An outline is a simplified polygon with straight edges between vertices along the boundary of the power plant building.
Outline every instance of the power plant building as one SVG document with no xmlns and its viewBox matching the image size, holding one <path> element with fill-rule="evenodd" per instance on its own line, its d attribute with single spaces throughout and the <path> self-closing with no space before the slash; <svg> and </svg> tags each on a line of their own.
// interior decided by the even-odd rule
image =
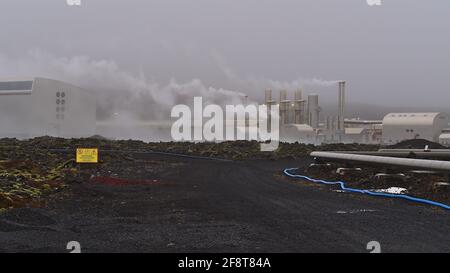
<svg viewBox="0 0 450 273">
<path fill-rule="evenodd" d="M 439 142 L 439 138 L 443 130 L 448 127 L 449 119 L 447 115 L 443 113 L 390 113 L 384 117 L 382 131 L 382 144 L 387 145 L 395 144 L 405 140 L 414 139 L 423 139 L 435 142 Z"/>
<path fill-rule="evenodd" d="M 85 137 L 95 135 L 96 121 L 96 99 L 94 95 L 87 91 L 68 83 L 50 79 L 42 78 L 24 78 L 16 79 L 0 80 L 0 137 L 32 138 L 38 136 L 77 137 Z"/>
<path fill-rule="evenodd" d="M 383 120 L 361 120 L 357 118 L 345 118 L 346 95 L 345 90 L 346 85 L 345 81 L 339 81 L 337 113 L 333 116 L 321 116 L 322 110 L 319 104 L 319 95 L 311 93 L 303 97 L 302 90 L 295 90 L 293 98 L 288 98 L 288 90 L 280 90 L 278 101 L 272 99 L 272 90 L 265 90 L 265 100 L 270 116 L 270 109 L 276 105 L 280 107 L 279 128 L 270 128 L 270 122 L 267 129 L 279 129 L 280 141 L 305 143 L 318 145 L 324 143 L 352 143 L 392 145 L 405 140 L 416 139 L 423 139 L 439 143 L 450 147 L 450 117 L 443 113 L 391 113 L 385 116 Z M 131 125 L 120 124 L 120 128 L 126 125 L 127 130 L 121 130 L 104 122 L 97 122 L 96 117 L 96 98 L 94 94 L 71 84 L 60 81 L 36 77 L 30 78 L 0 80 L 0 137 L 14 137 L 22 139 L 48 135 L 67 138 L 86 137 L 99 134 L 109 137 L 117 136 L 117 130 L 121 131 L 120 137 L 133 138 L 133 135 L 154 124 L 149 121 Z M 236 130 L 245 136 L 248 129 L 249 139 L 257 139 L 257 132 L 258 120 L 246 120 L 242 128 L 238 126 Z M 157 129 L 171 127 L 156 125 Z"/>
</svg>

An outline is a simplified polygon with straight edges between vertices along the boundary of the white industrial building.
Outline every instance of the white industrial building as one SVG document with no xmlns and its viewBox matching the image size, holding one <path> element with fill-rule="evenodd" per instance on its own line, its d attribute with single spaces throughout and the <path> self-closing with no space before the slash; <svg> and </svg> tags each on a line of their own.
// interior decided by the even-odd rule
<svg viewBox="0 0 450 273">
<path fill-rule="evenodd" d="M 345 125 L 345 134 L 346 142 L 354 143 L 369 144 L 380 144 L 382 137 L 382 120 L 372 120 L 350 119 L 345 119 L 344 123 Z"/>
<path fill-rule="evenodd" d="M 96 101 L 95 96 L 87 91 L 73 85 L 64 82 L 43 78 L 24 78 L 16 79 L 0 80 L 0 137 L 7 137 L 28 138 L 47 135 L 51 136 L 68 137 L 86 137 L 95 134 L 96 120 Z"/>
<path fill-rule="evenodd" d="M 448 127 L 449 119 L 447 115 L 443 113 L 390 113 L 383 118 L 382 144 L 387 145 L 391 145 L 405 140 L 414 139 L 424 139 L 435 142 L 439 142 L 439 138 L 443 130 Z"/>
<path fill-rule="evenodd" d="M 447 128 L 443 130 L 441 135 L 439 137 L 439 143 L 444 146 L 450 147 L 450 128 Z"/>
</svg>

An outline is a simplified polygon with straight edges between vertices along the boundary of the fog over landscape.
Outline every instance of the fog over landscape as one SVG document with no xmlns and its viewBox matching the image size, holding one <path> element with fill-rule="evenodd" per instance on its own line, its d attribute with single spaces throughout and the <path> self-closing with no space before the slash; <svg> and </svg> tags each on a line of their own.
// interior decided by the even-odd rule
<svg viewBox="0 0 450 273">
<path fill-rule="evenodd" d="M 337 92 L 336 80 L 346 80 L 348 84 L 348 115 L 364 118 L 380 118 L 388 111 L 447 111 L 450 97 L 450 85 L 447 74 L 450 70 L 450 34 L 449 1 L 385 0 L 381 6 L 372 7 L 362 0 L 335 1 L 331 0 L 276 1 L 262 0 L 228 1 L 194 0 L 190 1 L 164 0 L 141 1 L 137 0 L 83 0 L 81 6 L 68 6 L 64 0 L 3 0 L 0 4 L 0 27 L 3 34 L 0 38 L 0 78 L 31 76 L 41 76 L 64 80 L 97 92 L 100 118 L 107 118 L 115 112 L 125 111 L 139 119 L 166 119 L 172 106 L 179 103 L 189 103 L 194 95 L 201 95 L 207 103 L 240 103 L 246 93 L 251 101 L 262 102 L 264 89 L 272 87 L 277 98 L 279 89 L 293 90 L 299 88 L 321 94 L 320 100 L 325 112 L 333 112 L 336 104 Z"/>
<path fill-rule="evenodd" d="M 165 268 L 171 272 L 266 272 L 297 268 L 300 272 L 309 266 L 342 265 L 342 256 L 330 262 L 330 253 L 359 253 L 358 257 L 382 257 L 375 253 L 450 253 L 450 0 L 8 0 L 0 0 L 0 253 L 139 253 L 145 268 Z M 127 267 L 140 265 L 117 259 L 96 259 L 99 266 Z M 40 263 L 50 268 L 56 260 L 44 261 L 40 255 L 37 263 L 24 259 L 35 270 Z M 7 257 L 12 269 L 23 265 Z M 413 262 L 392 260 L 403 268 Z M 387 262 L 367 262 L 387 269 Z M 69 266 L 84 267 L 79 261 Z"/>
</svg>

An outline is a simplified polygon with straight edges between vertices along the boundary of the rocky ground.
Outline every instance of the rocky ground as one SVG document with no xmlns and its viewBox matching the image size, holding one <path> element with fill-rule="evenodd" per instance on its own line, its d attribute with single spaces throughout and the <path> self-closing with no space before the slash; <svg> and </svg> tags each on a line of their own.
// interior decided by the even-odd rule
<svg viewBox="0 0 450 273">
<path fill-rule="evenodd" d="M 310 156 L 296 159 L 221 161 L 169 156 L 158 154 L 133 154 L 131 159 L 118 166 L 114 163 L 99 170 L 88 170 L 95 176 L 79 182 L 73 182 L 62 191 L 48 195 L 46 205 L 36 208 L 25 207 L 10 209 L 0 214 L 0 252 L 69 252 L 67 242 L 78 241 L 83 253 L 98 252 L 179 252 L 183 253 L 204 252 L 252 252 L 368 252 L 367 243 L 374 240 L 380 243 L 382 252 L 450 252 L 449 228 L 450 214 L 444 209 L 400 199 L 375 198 L 366 195 L 338 192 L 332 187 L 319 185 L 281 175 L 284 168 L 298 167 L 303 171 L 311 162 Z"/>
<path fill-rule="evenodd" d="M 305 172 L 303 169 L 301 173 L 305 173 L 311 177 L 328 181 L 344 181 L 347 187 L 359 189 L 365 189 L 377 191 L 382 191 L 391 188 L 397 188 L 406 189 L 401 193 L 420 198 L 428 199 L 446 204 L 450 204 L 450 185 L 447 177 L 441 174 L 419 173 L 412 173 L 407 170 L 397 169 L 392 169 L 387 172 L 393 176 L 375 176 L 380 173 L 386 173 L 387 170 L 380 168 L 375 168 L 367 166 L 354 170 L 344 170 L 342 174 L 336 173 L 337 168 L 348 167 L 342 164 L 332 164 L 328 166 L 315 166 L 307 168 Z"/>
<path fill-rule="evenodd" d="M 44 137 L 23 141 L 7 139 L 0 140 L 0 209 L 0 252 L 67 252 L 66 246 L 69 241 L 79 241 L 83 252 L 367 252 L 366 243 L 373 240 L 379 240 L 384 252 L 449 252 L 448 224 L 450 220 L 447 210 L 397 199 L 376 198 L 364 195 L 339 192 L 334 188 L 287 177 L 282 174 L 284 168 L 297 167 L 300 173 L 333 180 L 339 178 L 333 170 L 308 168 L 312 161 L 308 154 L 311 150 L 357 150 L 378 149 L 373 146 L 347 145 L 332 145 L 317 147 L 299 144 L 282 144 L 276 153 L 261 153 L 257 142 L 227 142 L 219 144 L 163 143 L 145 143 L 138 141 L 111 141 L 100 138 L 82 139 L 61 139 Z M 351 173 L 344 177 L 351 186 L 362 188 L 383 188 L 392 185 L 408 188 L 409 193 L 448 203 L 448 196 L 435 191 L 430 181 L 439 181 L 441 177 L 396 182 L 392 184 L 384 181 L 366 182 L 375 170 L 364 169 L 360 174 Z M 100 160 L 98 164 L 77 165 L 74 161 L 76 147 L 100 147 Z M 157 151 L 188 155 L 200 155 L 202 159 L 162 154 Z"/>
<path fill-rule="evenodd" d="M 260 152 L 260 143 L 246 141 L 215 143 L 185 143 L 171 142 L 149 143 L 134 140 L 118 141 L 107 140 L 101 137 L 95 137 L 83 139 L 69 139 L 46 137 L 40 137 L 28 140 L 0 139 L 0 211 L 10 207 L 39 206 L 45 203 L 47 196 L 60 191 L 71 184 L 95 177 L 96 181 L 107 181 L 114 183 L 112 179 L 119 179 L 117 172 L 125 179 L 133 179 L 145 170 L 139 169 L 141 165 L 134 158 L 130 157 L 130 153 L 143 152 L 165 152 L 208 157 L 214 157 L 232 160 L 261 159 L 268 159 L 295 158 L 303 156 L 316 149 L 327 150 L 343 149 L 350 150 L 374 149 L 374 146 L 354 145 L 329 145 L 321 147 L 315 147 L 311 145 L 281 143 L 278 152 Z M 85 148 L 100 148 L 100 163 L 95 165 L 79 165 L 75 163 L 74 158 L 75 149 L 80 147 Z M 167 167 L 158 162 L 146 165 L 142 168 L 152 168 L 157 169 Z M 120 179 L 114 182 L 121 183 Z"/>
<path fill-rule="evenodd" d="M 142 154 L 156 152 L 181 154 L 191 156 L 211 157 L 235 161 L 240 161 L 264 159 L 269 160 L 295 159 L 307 157 L 311 151 L 374 151 L 380 147 L 374 145 L 336 144 L 317 146 L 294 143 L 280 143 L 279 149 L 274 152 L 261 152 L 259 143 L 255 141 L 244 141 L 213 143 L 189 143 L 171 142 L 149 143 L 131 140 L 115 141 L 97 137 L 82 139 L 67 139 L 47 137 L 36 138 L 28 140 L 6 139 L 0 139 L 0 210 L 16 207 L 37 207 L 42 206 L 55 195 L 74 184 L 89 180 L 98 183 L 114 184 L 129 183 L 157 183 L 164 175 L 165 170 L 176 168 L 178 163 L 162 161 L 139 161 L 133 154 Z M 334 172 L 335 168 L 328 169 L 308 170 L 312 176 L 329 180 L 344 179 L 352 186 L 363 188 L 395 186 L 407 188 L 408 193 L 421 197 L 431 198 L 438 201 L 449 201 L 449 187 L 435 182 L 445 182 L 443 177 L 438 175 L 408 174 L 406 180 L 384 179 L 373 182 L 370 178 L 378 171 L 371 168 L 365 168 L 360 172 L 348 173 L 343 177 L 338 175 Z M 92 165 L 86 164 L 82 165 L 74 163 L 75 149 L 80 148 L 100 148 L 100 163 Z M 424 142 L 414 141 L 405 145 L 409 146 L 423 146 Z M 149 172 L 154 175 L 148 177 Z"/>
</svg>

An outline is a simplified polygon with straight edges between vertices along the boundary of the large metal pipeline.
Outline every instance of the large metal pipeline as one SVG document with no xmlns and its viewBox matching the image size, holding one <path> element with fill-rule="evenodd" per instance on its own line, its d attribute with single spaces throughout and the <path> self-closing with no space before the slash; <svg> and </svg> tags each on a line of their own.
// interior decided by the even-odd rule
<svg viewBox="0 0 450 273">
<path fill-rule="evenodd" d="M 422 149 L 407 150 L 397 149 L 385 149 L 377 151 L 340 151 L 340 153 L 347 154 L 367 155 L 376 156 L 398 157 L 401 158 L 412 158 L 433 159 L 450 159 L 450 150 L 446 149 L 435 150 L 425 151 Z"/>
<path fill-rule="evenodd" d="M 395 157 L 379 156 L 352 154 L 336 152 L 312 152 L 310 155 L 313 157 L 321 159 L 325 159 L 329 161 L 348 162 L 357 162 L 365 164 L 374 165 L 391 166 L 400 167 L 417 170 L 417 169 L 426 170 L 430 170 L 439 171 L 443 172 L 450 173 L 450 162 L 448 161 L 431 160 L 421 159 L 399 158 Z"/>
</svg>

